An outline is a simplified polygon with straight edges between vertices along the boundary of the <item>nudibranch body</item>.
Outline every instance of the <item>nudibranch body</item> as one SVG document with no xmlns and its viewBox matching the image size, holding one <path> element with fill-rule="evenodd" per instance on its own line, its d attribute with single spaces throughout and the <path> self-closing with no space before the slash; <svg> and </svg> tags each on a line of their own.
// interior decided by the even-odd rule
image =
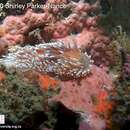
<svg viewBox="0 0 130 130">
<path fill-rule="evenodd" d="M 92 61 L 90 57 L 87 53 L 83 53 L 80 49 L 75 46 L 71 47 L 69 46 L 65 46 L 63 43 L 59 42 L 53 42 L 51 43 L 47 43 L 39 44 L 34 46 L 28 45 L 23 47 L 19 46 L 15 46 L 9 49 L 9 53 L 1 59 L 0 58 L 0 63 L 9 68 L 13 67 L 14 68 L 17 70 L 24 71 L 34 70 L 34 71 L 53 76 L 66 80 L 67 79 L 74 79 L 86 76 L 90 71 Z"/>
</svg>

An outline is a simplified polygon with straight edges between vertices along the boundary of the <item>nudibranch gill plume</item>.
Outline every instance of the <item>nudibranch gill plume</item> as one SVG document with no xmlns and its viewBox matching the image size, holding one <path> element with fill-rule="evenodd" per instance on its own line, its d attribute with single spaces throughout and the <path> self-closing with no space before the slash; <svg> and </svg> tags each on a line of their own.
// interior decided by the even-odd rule
<svg viewBox="0 0 130 130">
<path fill-rule="evenodd" d="M 1 58 L 0 60 L 0 64 L 3 64 L 5 67 L 10 68 L 14 68 L 19 71 L 28 71 L 33 70 L 37 72 L 39 72 L 43 74 L 47 74 L 51 76 L 56 77 L 63 80 L 71 79 L 75 79 L 80 78 L 86 76 L 90 72 L 92 64 L 93 61 L 92 61 L 90 56 L 85 52 L 85 53 L 80 50 L 76 45 L 72 47 L 71 45 L 64 45 L 64 43 L 60 42 L 51 42 L 49 43 L 44 43 L 33 46 L 29 45 L 23 46 L 25 47 L 18 46 L 14 46 L 9 49 L 9 53 Z"/>
</svg>

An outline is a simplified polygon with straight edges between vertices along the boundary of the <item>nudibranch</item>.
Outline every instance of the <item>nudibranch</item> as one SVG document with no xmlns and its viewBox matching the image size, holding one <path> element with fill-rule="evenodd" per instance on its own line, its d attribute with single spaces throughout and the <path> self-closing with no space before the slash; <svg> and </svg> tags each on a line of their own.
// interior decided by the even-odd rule
<svg viewBox="0 0 130 130">
<path fill-rule="evenodd" d="M 64 43 L 60 42 L 52 42 L 48 43 L 44 43 L 33 46 L 29 45 L 27 45 L 23 47 L 19 46 L 14 46 L 9 49 L 9 53 L 2 58 L 0 59 L 0 63 L 4 65 L 5 67 L 10 68 L 12 67 L 16 69 L 17 70 L 24 71 L 28 71 L 33 70 L 37 72 L 39 72 L 43 74 L 48 74 L 48 75 L 57 77 L 64 80 L 69 79 L 75 79 L 80 78 L 85 76 L 90 73 L 92 62 L 91 58 L 85 51 L 85 53 L 80 50 L 82 49 L 77 48 L 77 46 L 73 44 L 74 45 L 67 45 L 67 47 Z"/>
</svg>

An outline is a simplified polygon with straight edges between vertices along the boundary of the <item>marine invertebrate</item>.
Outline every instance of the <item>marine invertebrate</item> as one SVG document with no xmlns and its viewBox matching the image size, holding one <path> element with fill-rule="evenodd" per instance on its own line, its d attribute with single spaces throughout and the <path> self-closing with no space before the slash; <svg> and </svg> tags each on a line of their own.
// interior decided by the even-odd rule
<svg viewBox="0 0 130 130">
<path fill-rule="evenodd" d="M 45 75 L 37 74 L 39 75 L 38 79 L 38 83 L 40 87 L 44 90 L 47 90 L 51 88 L 54 89 L 56 89 L 59 84 L 58 80 L 55 79 L 47 75 Z"/>
<path fill-rule="evenodd" d="M 43 91 L 40 90 L 40 88 L 34 85 L 29 84 L 25 82 L 23 82 L 20 77 L 18 77 L 17 73 L 13 74 L 6 73 L 6 76 L 4 80 L 2 81 L 0 81 L 0 112 L 6 115 L 6 121 L 9 120 L 13 122 L 19 122 L 21 121 L 28 116 L 33 113 L 37 111 L 43 111 L 44 109 L 43 107 L 44 101 L 46 102 L 45 96 Z"/>
<path fill-rule="evenodd" d="M 118 130 L 119 129 L 122 128 L 123 130 L 123 126 L 126 122 L 127 121 L 129 120 L 130 111 L 129 106 L 130 108 L 130 84 L 129 80 L 124 79 L 126 80 L 121 79 L 120 81 L 120 79 L 118 80 L 117 81 L 115 89 L 115 93 L 111 96 L 111 99 L 115 102 L 115 106 L 112 112 L 111 118 L 112 126 L 112 130 L 116 130 L 115 129 L 116 126 Z"/>
<path fill-rule="evenodd" d="M 10 53 L 9 53 L 0 60 L 0 63 L 4 65 L 8 68 L 12 67 L 18 69 L 16 70 L 25 71 L 34 70 L 34 71 L 53 76 L 55 76 L 63 80 L 69 79 L 73 79 L 80 78 L 85 76 L 90 72 L 91 68 L 91 63 L 93 62 L 90 58 L 87 53 L 83 53 L 80 49 L 76 48 L 76 45 L 69 45 L 71 46 L 75 46 L 75 48 L 67 46 L 60 42 L 52 42 L 54 43 L 49 43 L 39 44 L 34 46 L 28 45 L 24 47 L 16 46 L 13 47 L 9 49 Z"/>
<path fill-rule="evenodd" d="M 116 60 L 116 64 L 113 66 L 114 70 L 116 70 L 118 73 L 119 77 L 121 77 L 123 79 L 129 79 L 130 72 L 129 69 L 130 57 L 129 59 L 130 55 L 129 57 L 130 51 L 130 40 L 127 34 L 123 29 L 122 26 L 116 26 L 118 27 L 114 28 L 113 32 L 113 36 L 112 45 L 115 45 L 115 50 L 116 48 L 115 52 L 117 52 Z"/>
<path fill-rule="evenodd" d="M 123 73 L 123 78 L 129 79 L 130 77 L 130 54 L 126 54 L 124 58 L 125 58 L 124 60 L 123 67 L 123 71 L 122 69 Z"/>
<path fill-rule="evenodd" d="M 122 49 L 127 52 L 130 53 L 130 44 L 129 46 L 130 41 L 129 37 L 126 32 L 121 25 L 117 26 L 113 29 L 113 36 L 114 38 L 113 43 L 114 41 L 113 45 L 115 43 L 118 47 L 118 49 Z"/>
</svg>

